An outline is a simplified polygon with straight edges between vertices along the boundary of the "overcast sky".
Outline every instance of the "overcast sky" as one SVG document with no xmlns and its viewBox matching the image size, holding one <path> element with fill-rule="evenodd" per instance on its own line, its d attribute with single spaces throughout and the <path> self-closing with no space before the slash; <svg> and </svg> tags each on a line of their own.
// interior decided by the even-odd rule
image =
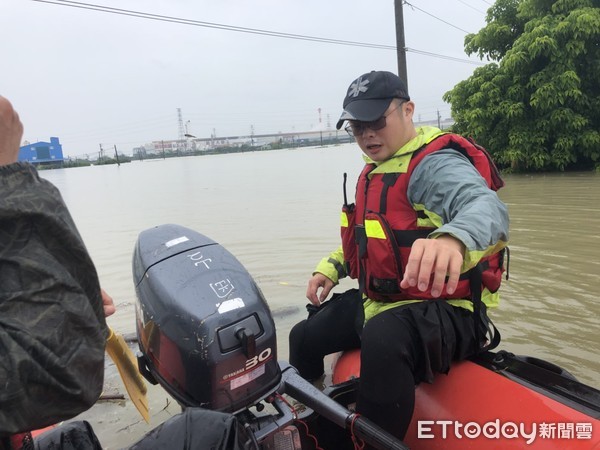
<svg viewBox="0 0 600 450">
<path fill-rule="evenodd" d="M 120 152 L 130 153 L 132 148 L 154 140 L 179 138 L 178 107 L 189 134 L 201 137 L 241 135 L 302 131 L 328 126 L 335 127 L 347 87 L 354 78 L 373 69 L 397 72 L 397 54 L 392 48 L 396 43 L 394 0 L 92 0 L 78 5 L 98 5 L 193 21 L 320 38 L 374 44 L 385 48 L 372 48 L 283 38 L 113 14 L 68 6 L 60 0 L 47 0 L 58 4 L 26 0 L 1 0 L 0 5 L 0 94 L 9 98 L 21 116 L 25 129 L 24 139 L 31 142 L 48 141 L 52 135 L 60 138 L 65 155 L 74 156 L 97 153 L 100 143 L 105 149 L 116 145 Z M 415 119 L 430 120 L 449 116 L 450 109 L 441 96 L 460 81 L 469 77 L 480 61 L 465 55 L 463 45 L 466 32 L 476 32 L 485 25 L 485 13 L 492 0 L 411 0 L 403 6 L 406 47 L 464 60 L 461 62 L 409 52 L 407 56 L 409 91 L 417 106 Z"/>
</svg>

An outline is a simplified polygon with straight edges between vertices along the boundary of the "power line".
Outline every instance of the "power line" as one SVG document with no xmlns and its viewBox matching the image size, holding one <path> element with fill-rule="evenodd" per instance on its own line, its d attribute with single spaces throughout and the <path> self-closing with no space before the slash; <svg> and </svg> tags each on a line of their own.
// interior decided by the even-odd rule
<svg viewBox="0 0 600 450">
<path fill-rule="evenodd" d="M 145 19 L 187 25 L 253 34 L 323 43 L 332 44 L 363 47 L 397 51 L 397 46 L 326 38 L 299 34 L 285 33 L 281 32 L 235 26 L 155 14 L 138 11 L 122 9 L 87 3 L 78 2 L 69 0 L 32 0 L 37 2 L 77 8 Z M 479 65 L 483 65 L 483 63 L 466 59 L 464 59 L 408 48 L 404 51 L 417 53 L 427 56 L 440 58 L 457 62 Z M 447 24 L 467 33 L 468 32 L 446 22 Z M 443 20 L 436 17 L 432 16 L 439 20 Z M 405 1 L 410 6 L 414 6 Z M 425 11 L 421 10 L 425 13 L 431 15 Z"/>
<path fill-rule="evenodd" d="M 406 50 L 408 52 L 412 52 L 414 53 L 432 57 L 435 57 L 447 60 L 465 63 L 482 66 L 487 64 L 479 61 L 469 60 L 462 58 L 453 57 L 444 55 L 440 55 L 435 53 L 413 49 L 407 47 Z"/>
<path fill-rule="evenodd" d="M 476 11 L 482 14 L 486 14 L 485 12 L 478 9 L 462 0 L 456 0 L 459 2 Z"/>
<path fill-rule="evenodd" d="M 147 13 L 139 11 L 129 10 L 67 0 L 32 0 L 38 2 L 52 4 L 96 11 L 160 21 L 210 28 L 276 37 L 303 40 L 326 43 L 392 50 L 396 50 L 396 46 L 326 38 L 258 29 L 208 22 L 162 15 Z"/>
<path fill-rule="evenodd" d="M 470 32 L 459 27 L 436 16 L 412 4 L 405 0 L 404 0 L 404 4 L 405 4 L 426 14 L 446 24 L 463 32 L 467 34 L 470 34 Z"/>
</svg>

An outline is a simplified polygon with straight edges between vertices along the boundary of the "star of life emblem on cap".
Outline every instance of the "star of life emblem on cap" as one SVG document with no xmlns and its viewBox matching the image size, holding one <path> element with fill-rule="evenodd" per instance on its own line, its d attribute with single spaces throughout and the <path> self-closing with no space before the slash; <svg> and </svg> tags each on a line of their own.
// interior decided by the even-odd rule
<svg viewBox="0 0 600 450">
<path fill-rule="evenodd" d="M 348 96 L 357 97 L 361 92 L 365 93 L 368 89 L 367 85 L 371 81 L 367 80 L 362 80 L 362 76 L 361 76 L 351 84 L 349 91 Z"/>
</svg>

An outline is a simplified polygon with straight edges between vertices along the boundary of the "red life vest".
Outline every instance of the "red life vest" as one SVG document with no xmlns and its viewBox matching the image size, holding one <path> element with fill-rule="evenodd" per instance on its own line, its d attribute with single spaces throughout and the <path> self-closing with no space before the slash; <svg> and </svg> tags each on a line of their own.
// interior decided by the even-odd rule
<svg viewBox="0 0 600 450">
<path fill-rule="evenodd" d="M 455 134 L 448 133 L 439 136 L 413 153 L 406 173 L 376 173 L 368 176 L 377 166 L 370 164 L 366 165 L 359 177 L 356 192 L 356 204 L 344 205 L 343 211 L 348 219 L 347 226 L 342 226 L 342 244 L 347 274 L 353 278 L 358 278 L 361 292 L 371 299 L 386 302 L 416 299 L 432 299 L 431 291 L 421 292 L 415 287 L 401 289 L 400 284 L 412 245 L 416 239 L 427 237 L 436 227 L 430 226 L 420 226 L 417 220 L 425 218 L 424 212 L 415 210 L 408 199 L 407 192 L 410 177 L 417 165 L 429 154 L 447 148 L 455 149 L 468 158 L 485 180 L 490 189 L 497 190 L 504 185 L 494 164 L 486 150 L 472 141 Z M 491 292 L 496 292 L 500 285 L 503 269 L 503 251 L 482 259 L 476 269 L 481 272 L 481 284 Z M 451 296 L 445 290 L 436 298 L 457 299 L 471 299 L 470 279 L 472 270 L 461 275 L 457 288 Z"/>
</svg>

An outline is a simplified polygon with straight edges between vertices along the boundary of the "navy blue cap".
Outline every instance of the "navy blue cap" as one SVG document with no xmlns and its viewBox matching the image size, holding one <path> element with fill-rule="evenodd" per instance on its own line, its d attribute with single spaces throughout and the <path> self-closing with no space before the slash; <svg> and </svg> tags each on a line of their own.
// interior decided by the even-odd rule
<svg viewBox="0 0 600 450">
<path fill-rule="evenodd" d="M 373 121 L 382 116 L 387 109 L 394 98 L 410 99 L 406 85 L 398 76 L 390 72 L 384 71 L 372 71 L 362 75 L 352 82 L 349 87 L 343 103 L 344 110 L 341 116 L 335 127 L 339 130 L 345 120 Z"/>
</svg>

